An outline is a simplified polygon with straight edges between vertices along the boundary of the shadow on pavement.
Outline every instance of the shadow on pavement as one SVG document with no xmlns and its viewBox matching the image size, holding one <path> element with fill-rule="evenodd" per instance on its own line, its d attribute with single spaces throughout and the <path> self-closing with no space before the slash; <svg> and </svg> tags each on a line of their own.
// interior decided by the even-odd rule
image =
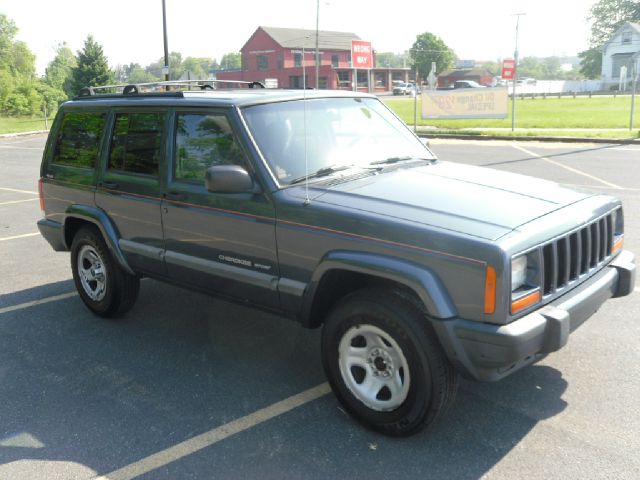
<svg viewBox="0 0 640 480">
<path fill-rule="evenodd" d="M 32 467 L 62 460 L 81 472 L 80 465 L 99 473 L 106 473 L 324 382 L 319 350 L 319 331 L 306 331 L 293 322 L 152 281 L 144 281 L 138 303 L 125 319 L 115 322 L 102 320 L 89 313 L 77 296 L 0 315 L 0 419 L 0 464 L 25 466 L 25 459 L 40 461 Z M 494 385 L 463 382 L 458 399 L 445 419 L 429 431 L 407 439 L 390 439 L 364 429 L 343 413 L 331 394 L 140 478 L 210 478 L 214 470 L 217 478 L 326 478 L 331 475 L 377 478 L 479 478 L 504 457 L 539 421 L 557 414 L 567 406 L 561 397 L 567 385 L 558 370 L 541 365 L 530 367 Z M 7 295 L 4 300 L 8 305 L 69 290 L 69 281 Z M 40 471 L 41 477 L 31 472 L 29 478 L 48 478 L 46 471 Z"/>
</svg>

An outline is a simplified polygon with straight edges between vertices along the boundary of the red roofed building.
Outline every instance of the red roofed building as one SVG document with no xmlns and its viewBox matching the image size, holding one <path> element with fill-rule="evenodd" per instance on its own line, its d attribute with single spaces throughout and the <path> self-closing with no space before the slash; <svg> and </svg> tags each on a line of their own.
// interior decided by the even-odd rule
<svg viewBox="0 0 640 480">
<path fill-rule="evenodd" d="M 241 71 L 228 71 L 218 72 L 216 76 L 219 80 L 259 81 L 278 88 L 303 88 L 303 79 L 309 88 L 354 90 L 355 71 L 351 68 L 351 40 L 361 40 L 356 34 L 347 32 L 319 31 L 319 61 L 318 86 L 315 81 L 315 56 L 316 30 L 267 27 L 260 26 L 252 35 L 241 49 L 242 63 Z M 370 71 L 364 70 L 357 70 L 358 91 L 391 91 L 393 80 L 408 81 L 411 73 L 409 68 L 392 69 L 384 68 L 375 68 Z M 303 78 L 303 64 L 305 69 Z"/>
</svg>

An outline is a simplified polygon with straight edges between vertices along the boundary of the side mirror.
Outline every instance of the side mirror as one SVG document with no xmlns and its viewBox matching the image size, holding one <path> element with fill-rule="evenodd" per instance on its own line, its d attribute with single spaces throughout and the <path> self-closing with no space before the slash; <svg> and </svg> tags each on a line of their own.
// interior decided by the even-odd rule
<svg viewBox="0 0 640 480">
<path fill-rule="evenodd" d="M 254 185 L 253 181 L 247 170 L 240 166 L 236 165 L 219 165 L 209 167 L 206 172 L 205 185 L 207 190 L 213 193 L 240 193 L 253 191 Z"/>
<path fill-rule="evenodd" d="M 430 143 L 429 139 L 424 137 L 420 137 L 421 142 L 428 148 L 430 147 Z"/>
</svg>

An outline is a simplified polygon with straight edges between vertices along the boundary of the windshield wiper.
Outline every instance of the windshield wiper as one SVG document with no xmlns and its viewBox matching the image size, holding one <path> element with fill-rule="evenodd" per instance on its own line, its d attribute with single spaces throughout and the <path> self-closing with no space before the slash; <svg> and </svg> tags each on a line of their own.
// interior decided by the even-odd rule
<svg viewBox="0 0 640 480">
<path fill-rule="evenodd" d="M 431 161 L 435 160 L 431 158 L 427 158 L 412 156 L 395 156 L 391 157 L 385 159 L 371 162 L 371 166 L 372 165 L 393 164 L 401 162 L 410 161 Z"/>
<path fill-rule="evenodd" d="M 323 167 L 316 171 L 295 179 L 289 182 L 290 185 L 302 182 L 308 179 L 318 178 L 328 176 L 334 173 L 355 167 L 352 165 L 335 165 L 333 166 Z"/>
</svg>

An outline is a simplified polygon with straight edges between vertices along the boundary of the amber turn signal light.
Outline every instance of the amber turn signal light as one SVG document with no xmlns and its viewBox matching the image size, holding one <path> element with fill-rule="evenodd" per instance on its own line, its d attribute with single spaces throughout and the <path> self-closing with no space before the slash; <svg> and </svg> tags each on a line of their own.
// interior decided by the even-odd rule
<svg viewBox="0 0 640 480">
<path fill-rule="evenodd" d="M 539 290 L 537 290 L 511 302 L 511 313 L 515 314 L 537 303 L 541 300 L 541 294 Z"/>
<path fill-rule="evenodd" d="M 485 285 L 485 290 L 484 313 L 487 314 L 491 314 L 495 313 L 496 299 L 496 273 L 495 268 L 491 266 L 487 266 L 486 272 Z"/>
<path fill-rule="evenodd" d="M 614 254 L 621 250 L 623 248 L 624 242 L 624 237 L 620 236 L 619 238 L 615 240 L 612 249 L 612 254 Z"/>
</svg>

